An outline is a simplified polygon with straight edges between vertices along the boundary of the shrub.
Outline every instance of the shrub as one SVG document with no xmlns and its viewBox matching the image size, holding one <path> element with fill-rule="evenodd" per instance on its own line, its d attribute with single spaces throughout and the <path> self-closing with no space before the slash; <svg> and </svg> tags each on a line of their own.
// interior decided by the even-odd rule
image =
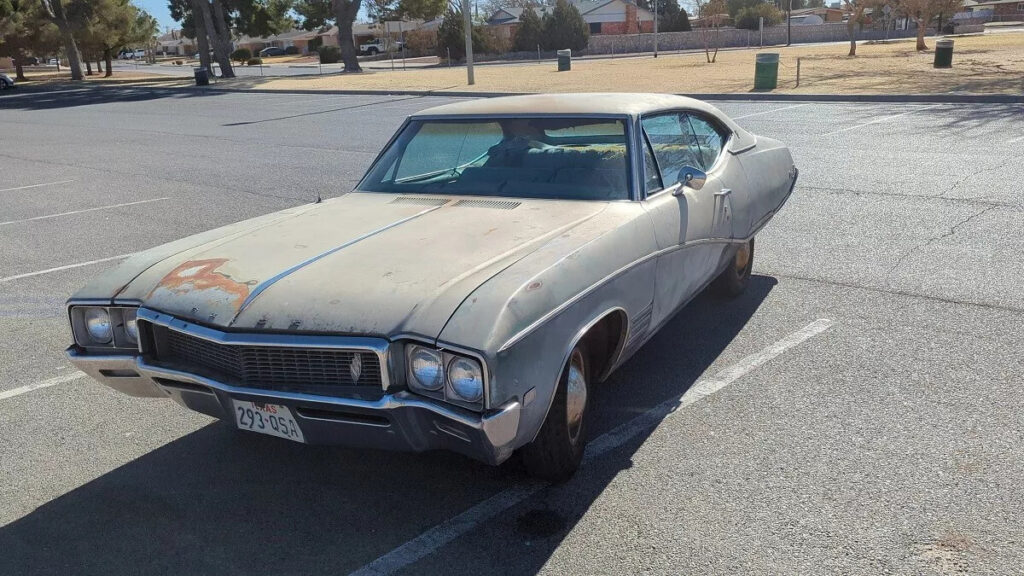
<svg viewBox="0 0 1024 576">
<path fill-rule="evenodd" d="M 252 58 L 252 54 L 250 50 L 246 48 L 240 48 L 230 53 L 230 60 L 238 62 L 245 62 Z"/>
<path fill-rule="evenodd" d="M 452 60 L 462 60 L 465 56 L 465 38 L 462 12 L 449 10 L 445 15 L 444 19 L 437 32 L 437 55 L 442 58 L 446 57 L 449 50 Z M 484 32 L 481 27 L 475 26 L 472 32 L 472 38 L 474 54 L 493 53 L 499 48 L 494 41 L 494 36 L 490 31 Z"/>
<path fill-rule="evenodd" d="M 405 33 L 405 47 L 408 56 L 413 57 L 424 56 L 436 53 L 437 43 L 437 32 L 434 30 L 416 30 Z"/>
<path fill-rule="evenodd" d="M 318 50 L 319 58 L 321 63 L 326 64 L 336 63 L 340 61 L 341 56 L 339 47 L 333 46 L 320 46 Z"/>
<path fill-rule="evenodd" d="M 735 19 L 735 27 L 739 29 L 759 30 L 759 18 L 764 17 L 764 27 L 776 25 L 782 21 L 782 13 L 772 4 L 765 3 L 760 5 L 740 9 L 737 13 Z"/>
<path fill-rule="evenodd" d="M 317 52 L 319 48 L 323 45 L 323 38 L 320 36 L 316 36 L 309 40 L 308 45 L 308 50 L 310 53 Z"/>
<path fill-rule="evenodd" d="M 556 0 L 556 4 L 551 12 L 544 17 L 544 35 L 546 43 L 544 47 L 550 50 L 570 49 L 576 51 L 585 49 L 589 41 L 589 27 L 578 10 L 566 0 Z"/>
<path fill-rule="evenodd" d="M 299 48 L 293 45 L 291 45 L 284 48 L 284 51 L 286 55 L 295 55 L 299 54 Z"/>
<path fill-rule="evenodd" d="M 262 65 L 262 59 L 258 57 L 252 57 L 247 60 L 246 64 L 249 66 L 253 66 Z"/>
<path fill-rule="evenodd" d="M 179 66 L 183 65 L 183 61 L 181 60 L 175 60 L 174 63 L 175 65 Z"/>
<path fill-rule="evenodd" d="M 527 6 L 523 11 L 520 17 L 520 24 L 516 31 L 513 43 L 513 49 L 518 52 L 535 51 L 539 45 L 544 44 L 544 27 L 543 22 L 532 6 Z"/>
</svg>

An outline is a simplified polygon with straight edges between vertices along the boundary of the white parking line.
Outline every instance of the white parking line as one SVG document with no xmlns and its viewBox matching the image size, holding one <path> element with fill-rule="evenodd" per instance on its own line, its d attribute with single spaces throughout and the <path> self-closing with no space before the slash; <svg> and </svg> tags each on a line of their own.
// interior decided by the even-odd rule
<svg viewBox="0 0 1024 576">
<path fill-rule="evenodd" d="M 21 395 L 36 390 L 76 380 L 87 375 L 80 371 L 75 371 L 70 373 L 58 376 L 36 383 L 5 391 L 0 391 L 0 401 Z"/>
<path fill-rule="evenodd" d="M 880 118 L 864 123 L 846 127 L 830 132 L 819 135 L 821 136 L 829 136 L 867 126 L 891 120 L 896 118 L 936 107 L 938 104 L 924 106 L 901 113 Z"/>
<path fill-rule="evenodd" d="M 0 222 L 0 226 L 54 218 L 58 217 L 78 214 L 108 209 L 131 206 L 136 205 L 167 200 L 171 198 L 168 197 L 160 198 L 131 202 L 85 209 L 34 217 L 10 221 Z"/>
<path fill-rule="evenodd" d="M 39 184 L 17 187 L 5 189 L 0 190 L 0 193 L 4 192 L 8 192 L 29 189 L 40 187 L 49 186 L 68 183 L 74 182 L 76 180 L 66 180 L 64 181 L 59 181 Z"/>
<path fill-rule="evenodd" d="M 594 440 L 589 444 L 584 461 L 585 465 L 656 425 L 667 416 L 720 390 L 777 356 L 828 329 L 832 324 L 831 320 L 819 319 L 758 352 L 746 357 L 716 374 L 693 385 L 680 399 L 667 401 Z M 530 482 L 509 488 L 438 525 L 353 572 L 353 576 L 385 575 L 392 574 L 431 554 L 497 514 L 523 501 L 547 486 L 546 483 Z"/>
<path fill-rule="evenodd" d="M 806 103 L 785 107 L 759 112 L 738 116 L 730 117 L 734 120 L 746 118 L 788 110 L 798 108 L 805 106 L 810 105 L 810 103 Z"/>
<path fill-rule="evenodd" d="M 7 277 L 0 278 L 0 283 L 4 283 L 20 279 L 37 276 L 60 271 L 102 263 L 127 258 L 135 253 L 124 254 L 95 260 L 84 262 L 66 265 L 38 271 L 25 273 Z"/>
</svg>

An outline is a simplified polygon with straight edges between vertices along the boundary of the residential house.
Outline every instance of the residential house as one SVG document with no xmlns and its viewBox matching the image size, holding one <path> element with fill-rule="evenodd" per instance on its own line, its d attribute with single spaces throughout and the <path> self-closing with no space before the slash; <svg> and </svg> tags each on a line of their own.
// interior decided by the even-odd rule
<svg viewBox="0 0 1024 576">
<path fill-rule="evenodd" d="M 353 23 L 353 39 L 356 46 L 360 45 L 385 36 L 398 40 L 405 33 L 417 30 L 431 30 L 436 31 L 442 20 L 441 17 L 430 21 L 415 20 L 399 22 L 395 21 L 362 23 Z M 338 26 L 332 26 L 316 34 L 322 39 L 323 45 L 338 46 Z"/>
<path fill-rule="evenodd" d="M 979 18 L 988 21 L 1008 21 L 1019 20 L 1024 21 L 1024 0 L 985 0 L 981 1 L 971 0 L 965 0 L 963 7 L 963 12 L 969 14 L 971 18 Z"/>
<path fill-rule="evenodd" d="M 653 12 L 637 6 L 632 0 L 568 0 L 578 10 L 589 27 L 590 35 L 610 34 L 633 34 L 653 32 Z M 498 10 L 487 19 L 487 25 L 492 27 L 499 37 L 512 38 L 518 27 L 523 8 L 509 8 Z M 553 9 L 553 5 L 543 5 L 536 9 L 541 16 Z"/>
<path fill-rule="evenodd" d="M 195 40 L 184 35 L 180 29 L 174 29 L 158 37 L 156 53 L 164 55 L 192 56 L 197 50 Z"/>
<path fill-rule="evenodd" d="M 268 47 L 287 48 L 293 46 L 297 49 L 299 54 L 308 54 L 310 41 L 318 36 L 319 32 L 293 29 L 282 33 L 265 37 L 255 37 L 243 36 L 234 41 L 235 48 L 247 48 L 254 54 L 258 54 L 260 50 Z"/>
<path fill-rule="evenodd" d="M 841 22 L 843 18 L 844 13 L 843 9 L 820 7 L 815 8 L 809 8 L 793 10 L 790 15 L 794 19 L 811 15 L 819 17 L 821 21 L 815 23 L 826 23 Z M 806 20 L 815 20 L 809 18 Z"/>
</svg>

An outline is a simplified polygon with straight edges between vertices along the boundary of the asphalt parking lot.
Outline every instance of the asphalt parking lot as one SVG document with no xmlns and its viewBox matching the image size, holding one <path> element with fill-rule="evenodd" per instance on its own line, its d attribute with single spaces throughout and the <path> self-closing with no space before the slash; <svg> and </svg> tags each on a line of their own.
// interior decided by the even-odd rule
<svg viewBox="0 0 1024 576">
<path fill-rule="evenodd" d="M 597 392 L 592 449 L 578 477 L 560 487 L 531 483 L 514 464 L 493 469 L 448 453 L 400 454 L 305 446 L 241 433 L 166 401 L 128 398 L 77 375 L 62 355 L 70 340 L 62 304 L 74 290 L 128 254 L 213 227 L 348 191 L 407 113 L 448 101 L 444 98 L 182 92 L 117 88 L 17 94 L 0 98 L 0 568 L 0 574 L 308 574 L 312 573 L 499 574 L 739 574 L 1018 574 L 1024 561 L 1024 289 L 1020 269 L 1024 207 L 1024 106 L 726 102 L 719 106 L 749 130 L 788 142 L 802 172 L 796 191 L 784 210 L 758 238 L 753 281 L 744 296 L 729 303 L 701 296 L 686 308 Z"/>
</svg>

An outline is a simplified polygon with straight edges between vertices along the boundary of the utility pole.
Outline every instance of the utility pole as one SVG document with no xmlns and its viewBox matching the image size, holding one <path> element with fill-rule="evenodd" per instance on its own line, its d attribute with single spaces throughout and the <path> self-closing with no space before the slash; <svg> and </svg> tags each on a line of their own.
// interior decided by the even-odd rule
<svg viewBox="0 0 1024 576">
<path fill-rule="evenodd" d="M 791 46 L 791 20 L 792 4 L 792 0 L 789 0 L 787 15 L 787 46 Z"/>
<path fill-rule="evenodd" d="M 658 58 L 658 15 L 657 4 L 658 0 L 653 0 L 653 5 L 654 9 L 653 13 L 654 27 L 654 37 L 653 41 L 654 55 L 653 53 L 654 58 Z"/>
<path fill-rule="evenodd" d="M 472 18 L 471 13 L 470 0 L 462 0 L 462 9 L 464 17 L 465 39 L 465 47 L 467 71 L 467 79 L 469 85 L 475 85 L 473 62 L 472 29 Z"/>
</svg>

